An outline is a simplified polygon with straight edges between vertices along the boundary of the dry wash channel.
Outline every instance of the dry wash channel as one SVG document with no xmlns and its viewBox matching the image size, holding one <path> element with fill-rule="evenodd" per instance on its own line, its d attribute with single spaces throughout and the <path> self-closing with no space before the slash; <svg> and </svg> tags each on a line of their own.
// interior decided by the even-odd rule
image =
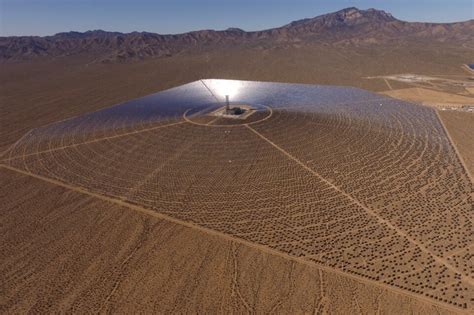
<svg viewBox="0 0 474 315">
<path fill-rule="evenodd" d="M 11 169 L 49 179 L 158 212 L 172 218 L 226 234 L 351 276 L 468 311 L 474 310 L 474 272 L 472 262 L 474 247 L 472 196 L 472 185 L 435 112 L 431 109 L 384 97 L 354 88 L 221 80 L 202 80 L 93 113 L 32 130 L 2 156 L 2 164 Z M 230 107 L 242 104 L 256 112 L 238 119 L 212 115 L 224 105 L 226 94 L 230 97 Z"/>
</svg>

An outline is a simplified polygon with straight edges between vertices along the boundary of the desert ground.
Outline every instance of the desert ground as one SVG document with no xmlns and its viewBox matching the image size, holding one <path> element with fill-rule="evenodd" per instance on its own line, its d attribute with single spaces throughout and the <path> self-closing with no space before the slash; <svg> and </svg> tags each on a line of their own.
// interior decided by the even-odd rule
<svg viewBox="0 0 474 315">
<path fill-rule="evenodd" d="M 474 77 L 465 75 L 457 75 L 445 76 L 441 75 L 435 76 L 424 76 L 409 74 L 399 75 L 383 76 L 376 78 L 382 80 L 386 83 L 389 90 L 383 93 L 388 96 L 442 109 L 450 109 L 467 110 L 474 107 Z M 394 89 L 392 86 L 393 82 L 401 82 L 410 85 L 411 87 L 400 89 Z"/>
<path fill-rule="evenodd" d="M 439 114 L 441 119 L 448 131 L 448 133 L 451 137 L 454 144 L 457 149 L 460 156 L 464 161 L 466 168 L 471 173 L 471 180 L 474 176 L 474 145 L 473 141 L 469 141 L 474 132 L 474 113 L 468 113 L 457 111 L 440 111 Z"/>
<path fill-rule="evenodd" d="M 182 56 L 119 64 L 90 64 L 80 60 L 63 59 L 1 64 L 0 78 L 2 210 L 0 214 L 2 246 L 0 310 L 5 313 L 32 312 L 112 312 L 116 311 L 329 313 L 344 314 L 360 311 L 373 314 L 440 313 L 471 313 L 473 305 L 472 224 L 472 192 L 473 150 L 470 136 L 474 114 L 464 111 L 431 109 L 430 98 L 446 97 L 446 103 L 460 103 L 472 99 L 469 88 L 463 91 L 440 86 L 422 87 L 392 80 L 366 78 L 407 73 L 469 77 L 462 65 L 473 49 L 435 46 L 407 50 L 403 46 L 373 51 L 340 51 L 330 47 L 313 49 L 269 50 L 255 56 L 254 52 L 219 52 L 195 56 Z M 74 131 L 71 137 L 43 138 L 27 146 L 30 130 L 84 114 L 196 80 L 215 77 L 234 79 L 354 86 L 417 103 L 408 107 L 407 112 L 365 121 L 330 112 L 320 116 L 273 108 L 272 116 L 262 124 L 229 126 L 230 134 L 196 116 L 194 125 L 178 117 L 165 123 L 143 123 L 139 127 L 115 126 L 110 130 Z M 319 223 L 304 215 L 316 210 L 319 214 Z M 389 131 L 374 123 L 380 118 L 391 126 Z M 385 61 L 399 59 L 403 56 L 403 65 Z M 225 140 L 232 150 L 216 145 Z M 395 99 L 382 105 L 398 107 Z M 249 176 L 256 184 L 249 188 Z"/>
<path fill-rule="evenodd" d="M 443 109 L 447 107 L 456 107 L 461 108 L 464 106 L 473 106 L 474 102 L 474 98 L 473 97 L 447 93 L 434 90 L 419 88 L 407 88 L 405 89 L 395 90 L 391 90 L 383 93 L 386 95 L 396 98 L 407 100 L 411 102 L 417 103 L 430 106 L 437 107 Z M 471 94 L 470 90 L 468 94 Z"/>
</svg>

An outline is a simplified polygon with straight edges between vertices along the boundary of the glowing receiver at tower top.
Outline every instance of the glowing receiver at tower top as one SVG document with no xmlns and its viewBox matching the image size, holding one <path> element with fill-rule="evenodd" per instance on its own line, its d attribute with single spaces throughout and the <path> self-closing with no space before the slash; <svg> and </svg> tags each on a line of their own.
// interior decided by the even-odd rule
<svg viewBox="0 0 474 315">
<path fill-rule="evenodd" d="M 242 83 L 238 81 L 232 80 L 212 80 L 210 84 L 210 86 L 211 90 L 215 91 L 217 95 L 225 99 L 227 95 L 228 96 L 230 100 L 231 99 L 235 98 L 239 93 Z"/>
</svg>

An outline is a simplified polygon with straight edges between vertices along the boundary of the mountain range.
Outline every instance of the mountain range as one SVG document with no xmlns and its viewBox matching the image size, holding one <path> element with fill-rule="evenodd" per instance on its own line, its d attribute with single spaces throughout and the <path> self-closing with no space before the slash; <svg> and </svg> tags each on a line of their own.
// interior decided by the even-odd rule
<svg viewBox="0 0 474 315">
<path fill-rule="evenodd" d="M 22 36 L 0 37 L 0 62 L 14 62 L 46 58 L 58 58 L 72 56 L 81 56 L 89 58 L 95 62 L 123 62 L 153 58 L 163 58 L 176 55 L 219 50 L 226 50 L 244 47 L 248 49 L 262 50 L 271 47 L 298 47 L 317 44 L 336 46 L 358 46 L 385 45 L 393 43 L 430 42 L 457 44 L 470 47 L 474 47 L 474 20 L 454 23 L 426 23 L 402 21 L 383 11 L 374 9 L 362 10 L 353 7 L 316 17 L 295 21 L 281 27 L 260 31 L 249 32 L 236 28 L 231 28 L 222 31 L 204 30 L 172 35 L 164 35 L 146 32 L 121 33 L 98 30 L 83 32 L 66 32 L 44 37 L 34 36 Z"/>
</svg>

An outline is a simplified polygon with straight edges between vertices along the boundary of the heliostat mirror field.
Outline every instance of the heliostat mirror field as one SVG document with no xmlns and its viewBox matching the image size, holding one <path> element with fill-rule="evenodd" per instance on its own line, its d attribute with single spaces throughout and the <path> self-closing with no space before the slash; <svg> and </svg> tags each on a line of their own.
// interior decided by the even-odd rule
<svg viewBox="0 0 474 315">
<path fill-rule="evenodd" d="M 474 212 L 472 204 L 472 182 L 434 110 L 385 97 L 355 88 L 224 80 L 201 80 L 106 109 L 32 130 L 2 157 L 2 164 L 147 208 L 176 219 L 198 225 L 308 261 L 337 270 L 351 276 L 464 309 L 474 309 Z M 231 107 L 242 106 L 256 110 L 248 118 L 234 119 L 210 115 L 225 104 L 227 94 Z"/>
</svg>

